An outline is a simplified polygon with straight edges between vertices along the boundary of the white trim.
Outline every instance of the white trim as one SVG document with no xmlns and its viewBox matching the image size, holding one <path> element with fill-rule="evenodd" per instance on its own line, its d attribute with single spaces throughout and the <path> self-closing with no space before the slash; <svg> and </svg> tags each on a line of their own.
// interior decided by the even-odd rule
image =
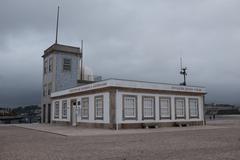
<svg viewBox="0 0 240 160">
<path fill-rule="evenodd" d="M 156 83 L 149 82 L 133 81 L 125 80 L 109 79 L 111 80 L 106 80 L 90 84 L 72 88 L 56 92 L 52 93 L 51 95 L 52 99 L 54 97 L 62 96 L 70 94 L 82 92 L 91 90 L 109 87 L 120 87 L 127 88 L 146 89 L 156 90 L 171 91 L 185 92 L 194 93 L 201 93 L 205 94 L 206 93 L 206 89 L 203 87 L 197 87 L 185 86 L 175 85 Z"/>
<path fill-rule="evenodd" d="M 172 95 L 166 94 L 157 94 L 140 92 L 138 93 L 128 92 L 122 91 L 118 91 L 118 94 L 116 95 L 117 101 L 117 110 L 118 110 L 116 118 L 118 120 L 118 124 L 133 123 L 153 123 L 158 122 L 156 123 L 165 122 L 177 122 L 184 121 L 182 122 L 195 121 L 203 121 L 203 114 L 199 114 L 199 117 L 197 118 L 192 119 L 188 119 L 187 115 L 188 113 L 186 109 L 186 119 L 175 119 L 175 98 L 184 98 L 186 102 L 187 100 L 188 102 L 188 98 L 195 98 L 199 100 L 199 102 L 201 102 L 203 95 L 196 95 L 198 96 L 192 95 L 184 95 L 170 94 Z M 138 101 L 141 102 L 142 100 L 142 96 L 155 96 L 155 103 L 156 101 L 155 107 L 156 105 L 155 115 L 156 117 L 154 121 L 153 119 L 147 120 L 142 120 L 142 113 L 140 113 L 142 109 L 142 105 L 140 102 L 138 106 L 138 120 L 123 120 L 122 117 L 123 116 L 121 111 L 123 106 L 122 105 L 122 96 L 126 94 L 131 95 L 134 95 L 138 97 Z M 171 99 L 171 119 L 160 119 L 159 116 L 159 98 L 162 97 L 167 97 Z M 202 103 L 199 103 L 199 111 L 202 111 L 203 109 L 203 105 Z"/>
<path fill-rule="evenodd" d="M 118 111 L 117 102 L 118 90 L 116 90 L 115 97 L 115 120 L 116 126 L 116 130 L 119 130 L 118 125 Z"/>
</svg>

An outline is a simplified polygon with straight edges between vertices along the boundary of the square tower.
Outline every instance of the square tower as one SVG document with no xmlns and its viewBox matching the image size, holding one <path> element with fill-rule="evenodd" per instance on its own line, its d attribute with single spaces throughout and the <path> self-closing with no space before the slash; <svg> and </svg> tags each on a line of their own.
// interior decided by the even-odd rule
<svg viewBox="0 0 240 160">
<path fill-rule="evenodd" d="M 55 43 L 56 44 L 54 44 L 44 51 L 44 55 L 42 56 L 43 60 L 43 69 L 42 92 L 41 100 L 42 114 L 42 123 L 51 123 L 51 105 L 52 101 L 50 96 L 52 91 L 53 92 L 58 91 L 70 88 L 75 87 L 78 85 L 78 81 L 80 70 L 80 61 L 82 57 L 82 54 L 80 48 L 71 46 L 63 45 Z"/>
</svg>

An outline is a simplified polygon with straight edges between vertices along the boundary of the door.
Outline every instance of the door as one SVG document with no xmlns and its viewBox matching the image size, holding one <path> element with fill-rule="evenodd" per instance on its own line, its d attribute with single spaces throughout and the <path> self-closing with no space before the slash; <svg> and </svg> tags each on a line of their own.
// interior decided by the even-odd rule
<svg viewBox="0 0 240 160">
<path fill-rule="evenodd" d="M 51 123 L 51 104 L 48 104 L 48 123 Z"/>
<path fill-rule="evenodd" d="M 77 116 L 76 113 L 77 115 L 76 109 L 77 111 L 77 102 L 76 104 L 77 100 L 76 99 L 72 99 L 74 100 L 71 100 L 71 122 L 72 126 L 76 126 L 77 120 Z"/>
<path fill-rule="evenodd" d="M 45 121 L 46 115 L 45 117 L 46 113 L 46 106 L 47 105 L 43 104 L 43 111 L 42 116 L 43 114 L 42 118 L 42 122 L 45 123 Z"/>
</svg>

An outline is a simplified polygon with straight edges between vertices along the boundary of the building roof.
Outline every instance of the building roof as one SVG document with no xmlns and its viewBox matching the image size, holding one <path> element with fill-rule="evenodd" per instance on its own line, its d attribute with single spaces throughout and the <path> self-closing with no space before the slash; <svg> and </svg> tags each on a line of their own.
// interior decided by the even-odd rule
<svg viewBox="0 0 240 160">
<path fill-rule="evenodd" d="M 51 95 L 52 98 L 61 96 L 65 96 L 71 94 L 83 92 L 93 90 L 105 88 L 110 87 L 128 88 L 141 89 L 147 89 L 152 90 L 169 91 L 182 92 L 193 93 L 199 93 L 206 94 L 206 90 L 204 87 L 190 86 L 185 86 L 173 84 L 160 83 L 154 82 L 136 81 L 132 80 L 116 79 L 109 79 L 105 80 L 89 84 L 72 88 L 60 91 L 54 92 Z"/>
<path fill-rule="evenodd" d="M 44 55 L 41 57 L 45 57 L 51 53 L 55 51 L 61 52 L 68 53 L 76 54 L 81 56 L 82 54 L 79 47 L 69 46 L 55 43 L 54 44 L 44 51 Z"/>
</svg>

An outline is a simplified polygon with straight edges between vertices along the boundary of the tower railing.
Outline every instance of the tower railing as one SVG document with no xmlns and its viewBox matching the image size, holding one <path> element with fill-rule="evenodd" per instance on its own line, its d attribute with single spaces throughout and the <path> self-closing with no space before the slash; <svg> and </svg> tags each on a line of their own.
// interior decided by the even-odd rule
<svg viewBox="0 0 240 160">
<path fill-rule="evenodd" d="M 80 78 L 79 81 L 84 81 L 93 82 L 97 82 L 102 80 L 102 76 L 94 75 L 88 75 L 84 74 L 81 80 Z"/>
</svg>

